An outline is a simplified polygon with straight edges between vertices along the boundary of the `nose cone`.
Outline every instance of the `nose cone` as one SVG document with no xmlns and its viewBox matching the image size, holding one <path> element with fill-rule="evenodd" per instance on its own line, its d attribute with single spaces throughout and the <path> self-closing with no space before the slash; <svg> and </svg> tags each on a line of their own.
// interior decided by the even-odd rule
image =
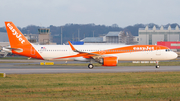
<svg viewBox="0 0 180 101">
<path fill-rule="evenodd" d="M 172 59 L 176 59 L 178 56 L 178 54 L 174 52 L 172 52 L 171 57 Z"/>
</svg>

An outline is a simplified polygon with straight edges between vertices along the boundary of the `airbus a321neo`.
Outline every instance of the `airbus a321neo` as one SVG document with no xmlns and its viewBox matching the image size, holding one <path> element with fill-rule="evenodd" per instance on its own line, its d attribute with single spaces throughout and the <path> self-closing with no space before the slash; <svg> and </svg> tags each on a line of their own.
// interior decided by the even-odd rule
<svg viewBox="0 0 180 101">
<path fill-rule="evenodd" d="M 122 45 L 124 46 L 116 45 L 72 45 L 69 41 L 69 45 L 34 45 L 29 42 L 19 30 L 12 22 L 5 22 L 5 24 L 10 44 L 10 48 L 7 49 L 14 54 L 16 54 L 28 57 L 45 60 L 64 60 L 69 61 L 67 60 L 82 61 L 89 62 L 88 68 L 92 69 L 94 67 L 92 63 L 93 62 L 97 62 L 101 64 L 103 65 L 101 66 L 117 66 L 118 61 L 156 61 L 156 68 L 159 68 L 158 62 L 162 60 L 169 60 L 177 58 L 177 54 L 168 48 L 164 46 L 152 45 Z"/>
</svg>

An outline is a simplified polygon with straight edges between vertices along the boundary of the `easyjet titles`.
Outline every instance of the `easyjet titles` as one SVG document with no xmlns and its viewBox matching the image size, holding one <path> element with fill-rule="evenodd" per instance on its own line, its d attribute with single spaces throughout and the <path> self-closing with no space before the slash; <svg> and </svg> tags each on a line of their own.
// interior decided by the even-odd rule
<svg viewBox="0 0 180 101">
<path fill-rule="evenodd" d="M 12 32 L 14 36 L 15 35 L 16 37 L 16 39 L 17 37 L 22 44 L 26 41 L 22 39 L 22 35 L 21 34 L 19 35 L 16 30 L 12 27 L 10 23 L 7 24 L 7 25 Z"/>
<path fill-rule="evenodd" d="M 154 47 L 151 47 L 148 46 L 144 47 L 133 47 L 134 50 L 154 50 Z"/>
</svg>

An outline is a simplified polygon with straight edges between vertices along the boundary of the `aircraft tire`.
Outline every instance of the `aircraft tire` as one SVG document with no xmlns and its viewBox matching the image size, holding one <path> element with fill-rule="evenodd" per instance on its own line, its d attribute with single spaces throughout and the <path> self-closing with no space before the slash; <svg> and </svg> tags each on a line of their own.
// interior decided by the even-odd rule
<svg viewBox="0 0 180 101">
<path fill-rule="evenodd" d="M 89 69 L 93 69 L 94 65 L 93 64 L 89 64 L 88 67 Z"/>
<path fill-rule="evenodd" d="M 156 68 L 160 68 L 160 66 L 158 65 L 156 65 Z"/>
</svg>

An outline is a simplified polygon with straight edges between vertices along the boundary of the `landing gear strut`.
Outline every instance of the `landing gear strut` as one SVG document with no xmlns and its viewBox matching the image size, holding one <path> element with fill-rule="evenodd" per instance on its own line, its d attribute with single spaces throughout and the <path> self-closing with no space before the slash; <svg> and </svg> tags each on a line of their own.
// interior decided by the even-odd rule
<svg viewBox="0 0 180 101">
<path fill-rule="evenodd" d="M 89 69 L 93 69 L 94 65 L 93 64 L 89 64 L 88 67 Z"/>
<path fill-rule="evenodd" d="M 156 61 L 156 68 L 160 68 L 159 64 L 158 66 L 159 61 Z"/>
</svg>

